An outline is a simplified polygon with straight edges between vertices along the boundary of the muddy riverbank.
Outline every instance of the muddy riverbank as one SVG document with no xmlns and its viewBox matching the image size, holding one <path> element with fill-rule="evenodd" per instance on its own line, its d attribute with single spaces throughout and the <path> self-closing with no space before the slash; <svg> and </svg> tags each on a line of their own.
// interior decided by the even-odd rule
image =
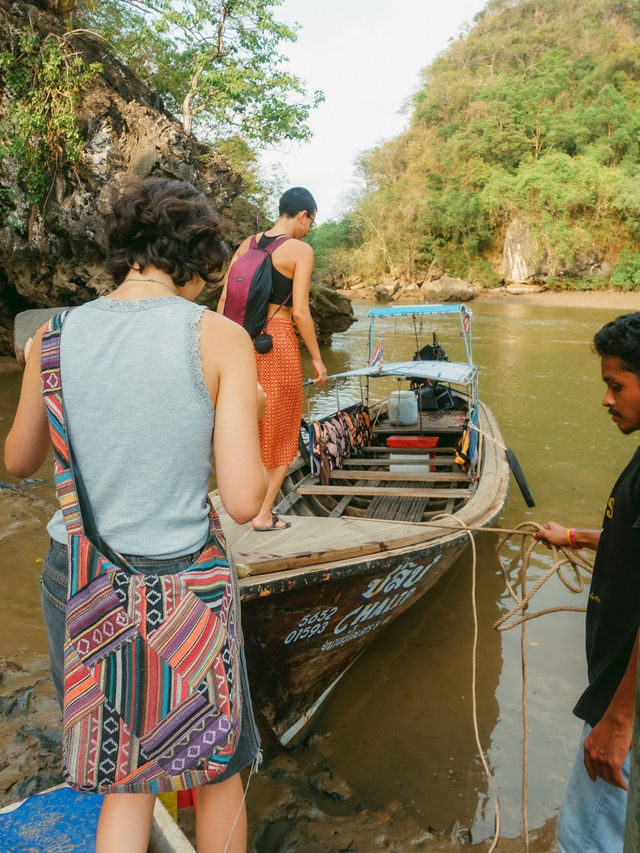
<svg viewBox="0 0 640 853">
<path fill-rule="evenodd" d="M 324 744 L 327 735 L 311 735 L 304 746 L 304 764 L 296 754 L 266 747 L 261 772 L 251 777 L 249 792 L 249 850 L 253 853 L 272 851 L 283 853 L 373 853 L 378 850 L 390 853 L 405 853 L 410 850 L 449 853 L 463 849 L 482 851 L 489 849 L 489 842 L 471 845 L 470 830 L 458 821 L 445 830 L 437 830 L 407 815 L 401 798 L 389 800 L 375 812 L 358 801 L 357 793 L 335 772 Z M 60 783 L 61 719 L 49 673 L 48 657 L 25 650 L 13 657 L 0 659 L 0 712 L 2 719 L 0 740 L 0 807 Z M 550 822 L 531 835 L 531 853 L 552 853 L 554 822 Z M 178 821 L 189 838 L 195 842 L 193 811 L 182 809 Z M 500 842 L 498 849 L 504 853 L 513 853 L 522 849 L 522 839 L 508 839 Z"/>
<path fill-rule="evenodd" d="M 510 294 L 501 288 L 485 292 L 479 290 L 474 301 L 488 301 L 497 300 L 517 304 L 537 306 L 548 308 L 582 308 L 607 309 L 620 312 L 640 310 L 640 291 L 634 291 L 625 292 L 614 290 L 585 291 L 571 290 L 549 290 L 526 294 Z"/>
</svg>

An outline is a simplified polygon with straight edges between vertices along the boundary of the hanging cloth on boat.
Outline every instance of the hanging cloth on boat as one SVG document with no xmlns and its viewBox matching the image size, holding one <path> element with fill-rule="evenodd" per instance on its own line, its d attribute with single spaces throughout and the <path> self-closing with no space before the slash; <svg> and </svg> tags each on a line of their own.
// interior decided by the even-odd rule
<svg viewBox="0 0 640 853">
<path fill-rule="evenodd" d="M 478 457 L 478 433 L 477 428 L 478 416 L 477 409 L 472 412 L 471 418 L 466 421 L 461 435 L 456 445 L 454 458 L 457 465 L 465 472 L 469 472 L 476 468 Z M 475 424 L 476 428 L 469 424 Z"/>
<path fill-rule="evenodd" d="M 345 411 L 340 411 L 320 421 L 309 423 L 310 454 L 312 461 L 312 472 L 320 476 L 322 485 L 328 484 L 330 470 L 341 469 L 345 460 L 353 454 L 362 452 L 362 448 L 369 444 L 371 435 L 369 412 L 360 404 L 356 404 Z"/>
<path fill-rule="evenodd" d="M 471 465 L 471 459 L 469 454 L 470 446 L 470 429 L 467 423 L 456 445 L 455 452 L 455 462 L 463 472 L 469 472 Z"/>
</svg>

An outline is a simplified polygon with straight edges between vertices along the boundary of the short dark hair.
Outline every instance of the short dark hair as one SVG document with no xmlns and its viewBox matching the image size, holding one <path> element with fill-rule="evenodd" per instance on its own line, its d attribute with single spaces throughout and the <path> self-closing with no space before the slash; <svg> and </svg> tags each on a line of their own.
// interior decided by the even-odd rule
<svg viewBox="0 0 640 853">
<path fill-rule="evenodd" d="M 610 356 L 619 357 L 625 369 L 640 376 L 640 311 L 620 316 L 604 325 L 594 336 L 593 342 L 596 352 L 602 357 Z"/>
<path fill-rule="evenodd" d="M 111 212 L 107 215 L 106 228 L 107 252 L 105 268 L 112 276 L 116 284 L 120 284 L 134 266 L 145 267 L 153 265 L 170 275 L 175 285 L 182 286 L 198 275 L 206 281 L 219 280 L 221 270 L 229 252 L 221 237 L 227 226 L 205 196 L 188 182 L 159 178 L 140 178 L 126 177 L 114 184 L 111 195 Z"/>
<path fill-rule="evenodd" d="M 307 189 L 300 187 L 295 187 L 286 191 L 281 197 L 279 203 L 279 214 L 287 216 L 291 218 L 301 211 L 306 211 L 308 214 L 317 213 L 317 205 L 312 195 Z"/>
</svg>

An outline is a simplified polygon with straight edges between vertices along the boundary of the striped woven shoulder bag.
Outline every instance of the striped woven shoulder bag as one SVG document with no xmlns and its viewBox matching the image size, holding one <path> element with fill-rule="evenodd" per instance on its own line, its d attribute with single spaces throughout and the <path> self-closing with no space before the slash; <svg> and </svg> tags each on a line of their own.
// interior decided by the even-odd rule
<svg viewBox="0 0 640 853">
<path fill-rule="evenodd" d="M 212 782 L 225 770 L 237 744 L 241 717 L 239 601 L 232 566 L 217 514 L 210 510 L 208 539 L 200 555 L 188 569 L 173 575 L 141 575 L 99 538 L 79 471 L 74 464 L 65 425 L 60 366 L 60 334 L 66 311 L 52 318 L 42 340 L 41 379 L 53 445 L 56 489 L 68 533 L 69 570 L 64 653 L 63 773 L 70 786 L 82 792 L 139 792 L 158 793 L 184 789 Z"/>
</svg>

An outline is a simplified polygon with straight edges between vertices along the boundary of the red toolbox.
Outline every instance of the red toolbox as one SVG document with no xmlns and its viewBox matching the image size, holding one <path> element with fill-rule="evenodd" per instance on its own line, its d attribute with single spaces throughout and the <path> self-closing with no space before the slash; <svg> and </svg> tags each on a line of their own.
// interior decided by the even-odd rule
<svg viewBox="0 0 640 853">
<path fill-rule="evenodd" d="M 439 436 L 425 436 L 393 435 L 386 438 L 386 445 L 391 448 L 433 448 L 439 445 Z"/>
<path fill-rule="evenodd" d="M 399 473 L 422 473 L 426 471 L 434 471 L 435 467 L 427 464 L 435 458 L 435 453 L 428 453 L 402 454 L 401 450 L 412 449 L 424 449 L 435 448 L 439 442 L 439 436 L 415 436 L 393 435 L 386 439 L 387 447 L 397 452 L 391 453 L 389 459 L 390 470 Z"/>
</svg>

